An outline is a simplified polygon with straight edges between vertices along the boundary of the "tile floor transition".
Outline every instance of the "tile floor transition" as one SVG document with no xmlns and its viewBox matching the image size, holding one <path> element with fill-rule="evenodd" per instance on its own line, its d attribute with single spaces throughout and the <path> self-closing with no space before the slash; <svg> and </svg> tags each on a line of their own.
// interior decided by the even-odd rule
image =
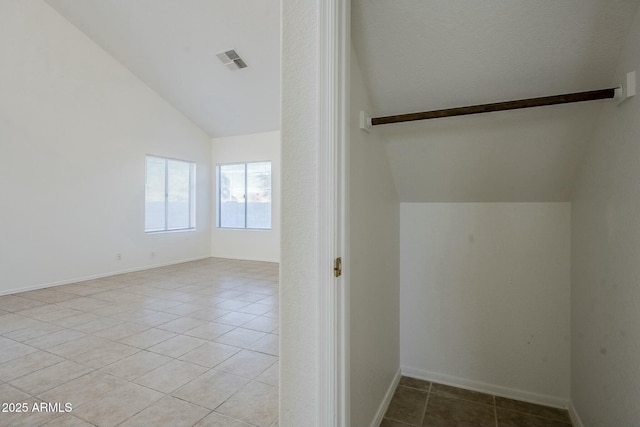
<svg viewBox="0 0 640 427">
<path fill-rule="evenodd" d="M 278 264 L 209 258 L 203 260 L 0 297 L 0 418 L 0 426 L 45 426 L 49 427 L 112 426 L 225 427 L 278 426 L 278 350 L 279 346 L 278 303 Z M 34 412 L 43 403 L 49 403 L 48 411 Z M 65 403 L 70 403 L 72 410 L 64 413 Z M 16 412 L 26 404 L 27 412 Z"/>
<path fill-rule="evenodd" d="M 527 403 L 486 394 L 419 380 L 407 377 L 402 377 L 380 427 L 544 427 L 572 427 L 568 412 L 565 410 Z"/>
</svg>

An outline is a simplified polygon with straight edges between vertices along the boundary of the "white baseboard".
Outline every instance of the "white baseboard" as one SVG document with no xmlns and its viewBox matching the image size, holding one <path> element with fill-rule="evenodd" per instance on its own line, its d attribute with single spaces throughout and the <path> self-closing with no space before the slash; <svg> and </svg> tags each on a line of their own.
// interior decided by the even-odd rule
<svg viewBox="0 0 640 427">
<path fill-rule="evenodd" d="M 211 258 L 210 255 L 191 258 L 150 265 L 115 271 L 79 277 L 29 286 L 0 291 L 0 296 L 48 288 L 51 287 L 77 283 L 85 281 L 92 280 L 128 273 L 147 270 L 162 267 Z"/>
<path fill-rule="evenodd" d="M 372 422 L 370 427 L 379 427 L 386 412 L 397 387 L 400 381 L 401 377 L 401 369 L 398 369 L 389 387 L 388 388 L 384 398 L 380 405 Z"/>
<path fill-rule="evenodd" d="M 584 425 L 581 420 L 575 408 L 571 402 L 568 409 L 571 420 L 573 424 L 573 427 L 584 427 Z"/>
<path fill-rule="evenodd" d="M 557 408 L 568 409 L 570 400 L 559 397 L 539 394 L 492 384 L 470 380 L 443 374 L 406 367 L 401 367 L 402 375 L 424 380 L 490 394 L 498 396 Z"/>
</svg>

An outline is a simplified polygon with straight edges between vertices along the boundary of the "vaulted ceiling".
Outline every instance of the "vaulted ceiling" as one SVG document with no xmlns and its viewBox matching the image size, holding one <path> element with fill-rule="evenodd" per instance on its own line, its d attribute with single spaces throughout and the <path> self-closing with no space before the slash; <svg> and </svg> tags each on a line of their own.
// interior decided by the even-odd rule
<svg viewBox="0 0 640 427">
<path fill-rule="evenodd" d="M 464 0 L 352 0 L 352 39 L 373 104 L 372 116 L 380 116 L 529 98 L 613 87 L 617 59 L 639 4 L 639 0 L 486 0 L 479 2 Z M 402 202 L 486 202 L 513 201 L 528 202 L 569 200 L 573 182 L 592 129 L 604 102 L 596 102 L 503 112 L 376 127 L 374 131 L 384 135 L 396 186 Z"/>
<path fill-rule="evenodd" d="M 372 116 L 388 115 L 567 93 L 615 86 L 614 76 L 617 60 L 640 0 L 482 0 L 352 0 L 352 40 L 373 104 Z M 45 0 L 60 13 L 214 138 L 280 129 L 280 21 L 278 0 Z M 567 201 L 593 126 L 605 101 L 594 102 L 382 126 L 373 130 L 383 135 L 396 187 L 403 202 Z M 250 67 L 229 72 L 214 55 L 235 47 Z"/>
<path fill-rule="evenodd" d="M 239 135 L 280 129 L 280 0 L 47 0 L 45 1 L 200 127 L 214 137 Z M 249 66 L 244 69 L 229 71 L 216 57 L 216 53 L 235 48 Z"/>
</svg>

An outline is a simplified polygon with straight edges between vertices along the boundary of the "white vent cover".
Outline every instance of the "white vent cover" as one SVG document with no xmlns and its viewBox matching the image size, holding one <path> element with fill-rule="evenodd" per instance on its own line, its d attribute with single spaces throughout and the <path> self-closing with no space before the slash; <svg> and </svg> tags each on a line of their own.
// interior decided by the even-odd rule
<svg viewBox="0 0 640 427">
<path fill-rule="evenodd" d="M 238 54 L 234 49 L 219 53 L 216 55 L 221 62 L 228 68 L 231 70 L 235 70 L 248 67 L 245 62 Z"/>
</svg>

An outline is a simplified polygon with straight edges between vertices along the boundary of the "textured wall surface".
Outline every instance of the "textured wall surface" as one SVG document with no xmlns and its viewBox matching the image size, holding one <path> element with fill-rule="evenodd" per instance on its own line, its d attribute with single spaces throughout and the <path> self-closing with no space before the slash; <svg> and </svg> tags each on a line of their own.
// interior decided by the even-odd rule
<svg viewBox="0 0 640 427">
<path fill-rule="evenodd" d="M 318 272 L 317 268 L 318 222 L 317 204 L 318 192 L 317 172 L 318 132 L 317 114 L 318 96 L 317 92 L 318 78 L 318 6 L 316 2 L 282 2 L 283 39 L 282 44 L 282 203 L 283 216 L 281 240 L 281 322 L 280 425 L 284 427 L 315 426 L 316 421 L 318 357 L 317 352 L 318 330 L 317 302 Z"/>
<path fill-rule="evenodd" d="M 70 281 L 208 256 L 210 252 L 211 148 L 209 137 L 49 6 L 39 0 L 25 1 L 0 1 L 0 154 L 0 293 Z M 145 178 L 145 154 L 195 161 L 197 178 L 196 231 L 144 234 Z"/>
<path fill-rule="evenodd" d="M 619 105 L 613 103 L 606 106 L 596 128 L 572 201 L 572 398 L 573 404 L 584 425 L 589 427 L 624 426 L 638 425 L 640 414 L 638 399 L 640 395 L 640 365 L 638 357 L 640 353 L 640 262 L 640 228 L 637 223 L 640 215 L 640 95 Z M 622 81 L 630 70 L 640 71 L 640 11 L 637 15 L 618 64 L 618 69 L 612 81 Z"/>
<path fill-rule="evenodd" d="M 351 395 L 351 426 L 367 426 L 371 424 L 399 368 L 399 204 L 381 136 L 375 132 L 367 133 L 359 129 L 359 111 L 370 108 L 367 90 L 362 79 L 362 74 L 356 56 L 352 49 L 351 64 L 351 120 L 349 145 L 350 183 L 350 251 L 349 279 L 350 289 Z"/>
<path fill-rule="evenodd" d="M 570 317 L 570 205 L 566 203 L 401 203 L 401 362 L 403 373 L 553 405 L 566 405 L 569 399 Z"/>
</svg>

